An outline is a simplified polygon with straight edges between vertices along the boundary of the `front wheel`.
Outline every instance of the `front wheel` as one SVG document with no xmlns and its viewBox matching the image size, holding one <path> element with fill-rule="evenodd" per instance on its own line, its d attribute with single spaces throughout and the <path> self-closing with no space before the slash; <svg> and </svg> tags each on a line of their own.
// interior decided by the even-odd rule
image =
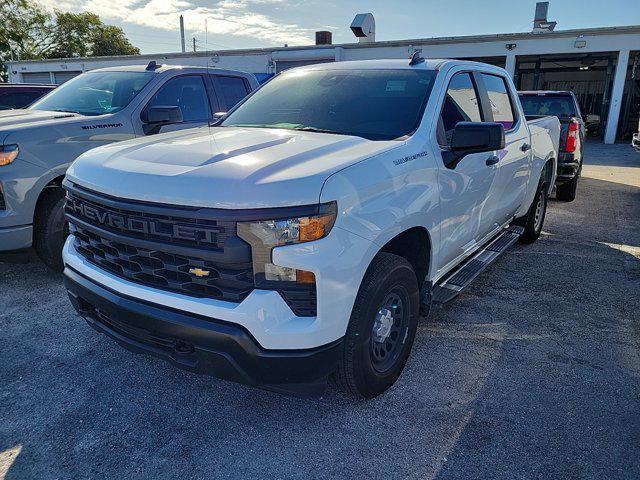
<svg viewBox="0 0 640 480">
<path fill-rule="evenodd" d="M 57 272 L 61 272 L 63 268 L 62 251 L 64 243 L 68 234 L 68 226 L 64 216 L 64 211 L 65 195 L 63 189 L 53 188 L 44 193 L 38 204 L 38 210 L 35 217 L 34 224 L 34 239 L 33 244 L 37 254 L 48 267 Z"/>
<path fill-rule="evenodd" d="M 411 350 L 416 334 L 420 303 L 418 281 L 411 265 L 404 258 L 388 253 L 379 253 L 371 263 L 364 278 L 354 305 L 345 337 L 343 353 L 336 375 L 337 384 L 347 393 L 358 398 L 372 398 L 381 394 L 394 384 L 403 370 Z"/>
<path fill-rule="evenodd" d="M 536 241 L 540 236 L 546 214 L 548 199 L 547 185 L 541 178 L 534 199 L 526 215 L 515 222 L 517 224 L 524 227 L 524 231 L 520 238 L 521 243 L 530 244 Z"/>
</svg>

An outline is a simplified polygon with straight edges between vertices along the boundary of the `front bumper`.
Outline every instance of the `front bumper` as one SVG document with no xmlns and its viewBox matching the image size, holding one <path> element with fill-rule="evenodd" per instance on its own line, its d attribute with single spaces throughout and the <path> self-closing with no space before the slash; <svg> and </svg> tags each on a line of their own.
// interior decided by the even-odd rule
<svg viewBox="0 0 640 480">
<path fill-rule="evenodd" d="M 0 202 L 0 251 L 4 252 L 24 249 L 32 246 L 34 208 L 44 185 L 53 178 L 50 174 L 45 176 L 42 168 L 18 158 L 8 165 L 0 167 L 0 194 L 2 198 Z"/>
<path fill-rule="evenodd" d="M 369 241 L 335 226 L 328 237 L 313 242 L 279 247 L 273 250 L 273 262 L 278 265 L 310 271 L 315 274 L 317 293 L 317 317 L 297 317 L 278 292 L 273 290 L 254 289 L 245 299 L 238 303 L 203 297 L 196 297 L 139 284 L 117 276 L 89 262 L 75 249 L 73 235 L 69 236 L 63 250 L 64 264 L 91 279 L 97 284 L 122 295 L 161 307 L 166 307 L 207 318 L 218 319 L 245 328 L 262 348 L 268 350 L 293 350 L 314 348 L 328 344 L 344 336 L 361 280 L 378 247 Z"/>
<path fill-rule="evenodd" d="M 68 265 L 65 270 L 65 285 L 72 303 L 77 311 L 95 329 L 111 337 L 124 347 L 134 352 L 148 354 L 161 358 L 180 368 L 270 390 L 306 396 L 319 395 L 325 388 L 328 376 L 336 367 L 342 349 L 342 339 L 316 348 L 301 350 L 264 350 L 246 329 L 238 325 L 134 299 L 97 284 Z"/>
<path fill-rule="evenodd" d="M 5 252 L 26 249 L 32 245 L 33 228 L 32 225 L 24 225 L 12 227 L 0 228 L 0 251 Z"/>
</svg>

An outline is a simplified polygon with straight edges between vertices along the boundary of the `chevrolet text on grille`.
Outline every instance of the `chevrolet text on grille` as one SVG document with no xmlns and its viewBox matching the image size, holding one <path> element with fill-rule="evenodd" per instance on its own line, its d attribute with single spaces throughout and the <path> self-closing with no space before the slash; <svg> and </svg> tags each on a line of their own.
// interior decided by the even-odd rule
<svg viewBox="0 0 640 480">
<path fill-rule="evenodd" d="M 71 197 L 67 199 L 68 207 L 75 212 L 90 221 L 114 228 L 127 230 L 133 233 L 147 234 L 185 240 L 198 241 L 215 244 L 217 241 L 217 231 L 215 230 L 198 227 L 198 228 L 151 219 L 136 217 L 107 211 L 96 206 L 88 205 L 75 198 Z"/>
</svg>

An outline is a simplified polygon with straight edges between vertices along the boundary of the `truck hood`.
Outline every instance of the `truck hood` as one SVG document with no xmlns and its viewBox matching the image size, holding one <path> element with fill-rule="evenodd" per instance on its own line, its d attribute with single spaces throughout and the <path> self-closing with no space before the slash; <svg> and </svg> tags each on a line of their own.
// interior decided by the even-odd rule
<svg viewBox="0 0 640 480">
<path fill-rule="evenodd" d="M 84 121 L 88 118 L 78 114 L 63 112 L 37 110 L 19 109 L 14 109 L 10 110 L 0 110 L 0 144 L 3 144 L 12 133 L 34 127 L 41 127 L 54 124 L 59 124 L 65 122 Z M 13 138 L 8 140 L 12 142 Z"/>
<path fill-rule="evenodd" d="M 72 113 L 39 110 L 17 109 L 12 110 L 0 110 L 0 132 L 4 133 L 8 129 L 13 129 L 17 127 L 32 126 L 39 126 L 45 123 L 51 123 L 63 121 L 68 121 L 69 119 L 82 118 L 86 118 L 80 115 Z"/>
<path fill-rule="evenodd" d="M 83 187 L 117 197 L 176 205 L 227 208 L 256 208 L 300 205 L 318 203 L 324 181 L 333 173 L 357 162 L 403 145 L 401 141 L 371 141 L 358 137 L 277 129 L 230 127 L 203 127 L 113 144 L 92 150 L 80 156 L 66 173 L 69 180 Z"/>
</svg>

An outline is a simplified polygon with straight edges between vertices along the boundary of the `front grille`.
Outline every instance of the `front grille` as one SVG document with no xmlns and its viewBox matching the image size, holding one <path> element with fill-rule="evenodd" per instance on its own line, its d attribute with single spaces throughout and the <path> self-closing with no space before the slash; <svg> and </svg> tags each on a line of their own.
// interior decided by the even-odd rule
<svg viewBox="0 0 640 480">
<path fill-rule="evenodd" d="M 6 204 L 3 192 L 2 186 L 0 183 L 0 210 L 6 210 Z"/>
<path fill-rule="evenodd" d="M 239 303 L 254 289 L 254 281 L 250 246 L 236 235 L 236 222 L 230 218 L 219 219 L 206 209 L 193 209 L 127 201 L 67 186 L 66 216 L 70 223 L 70 229 L 74 236 L 75 248 L 87 261 L 119 277 L 143 285 L 196 297 L 204 297 Z"/>
<path fill-rule="evenodd" d="M 115 241 L 107 239 L 99 234 L 77 225 L 71 224 L 71 231 L 75 238 L 75 249 L 88 261 L 118 276 L 136 283 L 198 297 L 206 297 L 236 302 L 242 301 L 253 289 L 253 276 L 251 262 L 224 266 L 195 257 L 168 253 L 161 250 L 143 248 L 126 242 L 126 239 Z M 201 276 L 191 273 L 190 270 L 197 271 Z"/>
<path fill-rule="evenodd" d="M 191 211 L 174 211 L 169 214 L 162 212 L 162 208 L 154 207 L 149 207 L 143 210 L 136 208 L 136 204 L 130 203 L 119 205 L 112 200 L 110 205 L 71 193 L 67 194 L 66 212 L 88 224 L 116 234 L 123 234 L 129 237 L 183 246 L 206 248 L 212 250 L 222 251 L 228 238 L 236 236 L 236 225 L 235 221 L 206 218 Z"/>
<path fill-rule="evenodd" d="M 76 251 L 89 262 L 119 277 L 138 284 L 195 297 L 211 298 L 238 303 L 245 299 L 255 287 L 251 247 L 237 236 L 237 220 L 228 214 L 214 209 L 179 207 L 120 200 L 65 184 L 67 190 L 66 217 L 69 221 Z M 317 308 L 315 284 L 283 283 L 266 287 L 277 290 L 296 316 L 315 316 Z"/>
</svg>

